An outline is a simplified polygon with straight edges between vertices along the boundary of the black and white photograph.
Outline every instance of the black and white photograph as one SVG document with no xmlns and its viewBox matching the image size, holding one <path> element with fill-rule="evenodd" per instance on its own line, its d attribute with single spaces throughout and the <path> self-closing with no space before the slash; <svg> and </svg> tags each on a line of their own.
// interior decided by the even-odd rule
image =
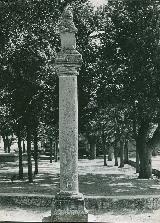
<svg viewBox="0 0 160 223">
<path fill-rule="evenodd" d="M 0 222 L 93 222 L 116 223 L 160 223 L 160 0 L 0 0 Z"/>
</svg>

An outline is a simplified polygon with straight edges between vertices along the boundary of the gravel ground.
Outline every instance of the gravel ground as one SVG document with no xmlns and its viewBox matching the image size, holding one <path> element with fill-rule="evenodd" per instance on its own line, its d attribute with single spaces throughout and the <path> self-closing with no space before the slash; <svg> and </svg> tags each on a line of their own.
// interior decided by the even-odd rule
<svg viewBox="0 0 160 223">
<path fill-rule="evenodd" d="M 160 223 L 160 210 L 158 210 L 148 213 L 150 212 L 139 212 L 133 211 L 128 212 L 127 210 L 120 213 L 111 212 L 99 214 L 97 215 L 89 214 L 89 222 L 98 222 L 117 223 Z M 7 207 L 0 207 L 0 221 L 9 221 L 30 222 L 42 222 L 43 217 L 49 216 L 50 214 L 50 210 L 44 208 L 34 209 L 11 208 Z"/>
</svg>

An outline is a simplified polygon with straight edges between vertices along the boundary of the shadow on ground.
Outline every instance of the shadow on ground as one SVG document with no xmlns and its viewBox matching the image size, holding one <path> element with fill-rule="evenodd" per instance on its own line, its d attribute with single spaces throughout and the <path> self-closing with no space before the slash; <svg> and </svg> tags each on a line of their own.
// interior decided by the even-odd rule
<svg viewBox="0 0 160 223">
<path fill-rule="evenodd" d="M 137 175 L 127 176 L 124 174 L 105 174 L 107 175 L 101 174 L 94 175 L 92 174 L 87 174 L 87 175 L 79 177 L 80 185 L 80 192 L 84 193 L 86 195 L 101 195 L 108 196 L 129 195 L 136 195 L 159 194 L 160 196 L 160 182 L 159 180 L 154 178 L 154 179 L 147 180 L 137 179 Z"/>
<path fill-rule="evenodd" d="M 109 162 L 107 167 L 103 167 L 103 159 L 98 159 L 93 161 L 89 160 L 79 160 L 79 185 L 80 191 L 85 195 L 103 196 L 134 195 L 150 195 L 154 194 L 160 195 L 160 183 L 159 179 L 155 178 L 149 180 L 137 179 L 137 175 L 134 168 L 128 165 L 123 168 L 118 168 L 113 165 L 114 162 Z M 55 195 L 59 190 L 59 163 L 49 163 L 49 161 L 39 161 L 39 174 L 34 177 L 34 183 L 28 183 L 27 176 L 27 163 L 24 164 L 24 180 L 15 180 L 12 184 L 11 178 L 14 174 L 18 174 L 18 163 L 0 163 L 0 193 L 11 193 L 44 194 Z"/>
</svg>

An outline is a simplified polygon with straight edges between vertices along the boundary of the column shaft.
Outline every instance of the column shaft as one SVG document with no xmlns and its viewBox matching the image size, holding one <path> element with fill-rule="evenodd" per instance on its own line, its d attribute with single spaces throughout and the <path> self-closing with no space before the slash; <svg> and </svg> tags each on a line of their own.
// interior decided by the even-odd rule
<svg viewBox="0 0 160 223">
<path fill-rule="evenodd" d="M 78 137 L 78 109 L 77 86 L 77 78 L 76 73 L 75 75 L 65 76 L 59 76 L 59 137 L 60 159 L 60 192 L 78 193 Z"/>
</svg>

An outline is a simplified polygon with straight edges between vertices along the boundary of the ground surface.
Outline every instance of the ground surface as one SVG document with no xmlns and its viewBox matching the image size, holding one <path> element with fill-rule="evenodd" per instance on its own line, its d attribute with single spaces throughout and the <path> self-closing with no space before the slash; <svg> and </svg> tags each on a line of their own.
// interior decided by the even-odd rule
<svg viewBox="0 0 160 223">
<path fill-rule="evenodd" d="M 135 168 L 128 165 L 122 168 L 115 167 L 113 162 L 108 162 L 108 166 L 104 167 L 102 159 L 90 160 L 79 160 L 79 185 L 80 191 L 85 195 L 99 195 L 107 196 L 130 195 L 160 194 L 160 180 L 155 177 L 150 180 L 137 179 L 138 176 L 135 172 Z M 0 193 L 33 193 L 37 194 L 41 193 L 46 194 L 50 194 L 54 195 L 58 191 L 59 185 L 59 162 L 56 163 L 54 162 L 50 164 L 48 160 L 39 162 L 39 173 L 34 179 L 34 183 L 30 184 L 27 181 L 27 167 L 24 168 L 25 175 L 25 179 L 23 181 L 15 180 L 12 184 L 11 179 L 12 174 L 18 174 L 18 163 L 6 163 L 0 164 Z M 160 157 L 159 162 L 160 164 Z"/>
<path fill-rule="evenodd" d="M 114 162 L 108 162 L 108 166 L 104 167 L 103 164 L 103 159 L 98 159 L 96 160 L 79 160 L 79 182 L 80 190 L 84 195 L 97 196 L 107 196 L 132 195 L 136 196 L 154 194 L 160 195 L 160 181 L 155 177 L 150 180 L 139 180 L 134 168 L 128 165 L 123 168 L 114 167 Z M 17 180 L 12 183 L 10 179 L 12 175 L 18 173 L 18 163 L 0 163 L 0 193 L 16 193 L 49 194 L 54 195 L 58 191 L 59 183 L 59 162 L 50 164 L 49 161 L 40 161 L 39 166 L 39 174 L 34 178 L 34 183 L 30 184 L 27 181 L 27 169 L 26 164 L 24 169 L 25 175 L 24 181 L 19 181 Z M 125 223 L 160 223 L 160 210 L 149 212 L 141 212 L 125 210 L 120 212 L 118 211 L 89 215 L 89 222 Z M 41 221 L 43 217 L 50 215 L 50 209 L 42 208 L 23 208 L 3 206 L 0 209 L 0 221 L 17 221 L 24 222 L 22 221 L 34 222 Z M 153 168 L 158 168 L 160 165 L 160 157 L 153 158 Z"/>
<path fill-rule="evenodd" d="M 141 212 L 133 211 L 127 212 L 129 211 L 125 210 L 122 212 L 115 212 L 101 213 L 94 215 L 89 214 L 89 222 L 97 222 L 118 223 L 159 223 L 160 221 L 160 210 L 158 210 L 150 212 Z M 43 217 L 49 216 L 50 214 L 50 210 L 43 208 L 34 208 L 30 209 L 26 208 L 24 209 L 22 208 L 0 207 L 0 220 L 3 221 L 12 221 L 27 222 L 42 222 Z"/>
</svg>

